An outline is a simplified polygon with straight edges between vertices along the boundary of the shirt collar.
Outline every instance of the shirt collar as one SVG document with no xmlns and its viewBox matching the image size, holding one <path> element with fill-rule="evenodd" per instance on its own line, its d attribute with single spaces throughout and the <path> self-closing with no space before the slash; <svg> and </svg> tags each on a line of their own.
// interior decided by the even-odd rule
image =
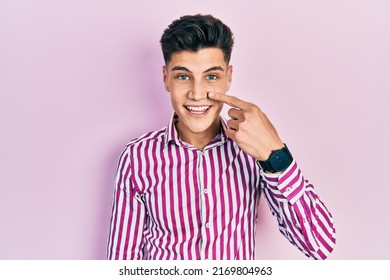
<svg viewBox="0 0 390 280">
<path fill-rule="evenodd" d="M 178 116 L 174 113 L 173 113 L 169 123 L 166 130 L 164 138 L 164 150 L 168 144 L 173 143 L 179 146 L 181 146 L 194 149 L 196 148 L 191 145 L 187 143 L 186 143 L 180 139 L 175 124 L 178 120 Z M 212 147 L 224 144 L 228 139 L 228 138 L 225 133 L 225 131 L 227 128 L 227 123 L 225 119 L 222 116 L 220 117 L 221 121 L 221 127 L 220 132 L 204 149 L 204 150 L 212 148 Z"/>
</svg>

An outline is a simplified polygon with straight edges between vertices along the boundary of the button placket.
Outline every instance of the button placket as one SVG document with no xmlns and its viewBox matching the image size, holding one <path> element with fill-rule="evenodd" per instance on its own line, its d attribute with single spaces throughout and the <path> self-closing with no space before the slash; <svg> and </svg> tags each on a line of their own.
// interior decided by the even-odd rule
<svg viewBox="0 0 390 280">
<path fill-rule="evenodd" d="M 203 163 L 204 157 L 204 152 L 202 151 L 197 151 L 198 155 L 198 162 L 197 166 L 198 176 L 198 184 L 199 190 L 204 193 L 200 196 L 201 202 L 200 208 L 201 216 L 201 222 L 203 226 L 202 225 L 201 232 L 201 250 L 203 255 L 204 251 L 206 247 L 207 239 L 207 232 L 206 234 L 207 228 L 205 224 L 206 222 L 207 224 L 207 214 L 206 201 L 207 197 L 205 197 L 205 190 L 207 190 L 204 185 L 203 181 L 204 177 Z"/>
</svg>

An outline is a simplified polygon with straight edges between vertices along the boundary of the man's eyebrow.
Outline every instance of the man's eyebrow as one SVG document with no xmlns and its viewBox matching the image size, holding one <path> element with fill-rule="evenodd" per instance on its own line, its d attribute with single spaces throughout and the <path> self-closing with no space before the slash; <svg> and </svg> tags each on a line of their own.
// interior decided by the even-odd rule
<svg viewBox="0 0 390 280">
<path fill-rule="evenodd" d="M 214 66 L 204 71 L 203 73 L 214 71 L 224 71 L 224 69 L 220 66 Z"/>
<path fill-rule="evenodd" d="M 213 71 L 224 71 L 223 67 L 219 66 L 214 66 L 202 72 L 205 73 Z M 176 66 L 172 68 L 171 71 L 183 71 L 188 72 L 192 73 L 191 72 L 188 68 L 181 66 Z"/>
<path fill-rule="evenodd" d="M 176 66 L 172 68 L 171 71 L 180 71 L 191 72 L 190 70 L 185 67 L 181 66 Z"/>
</svg>

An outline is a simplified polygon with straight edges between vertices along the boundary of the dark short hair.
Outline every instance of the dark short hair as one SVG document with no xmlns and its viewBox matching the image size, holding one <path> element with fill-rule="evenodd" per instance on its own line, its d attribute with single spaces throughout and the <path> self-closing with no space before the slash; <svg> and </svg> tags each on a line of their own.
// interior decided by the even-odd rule
<svg viewBox="0 0 390 280">
<path fill-rule="evenodd" d="M 234 42 L 232 30 L 220 20 L 210 15 L 204 15 L 198 14 L 196 15 L 187 15 L 183 16 L 178 19 L 173 21 L 164 32 L 160 41 L 165 62 L 167 65 L 169 63 L 174 52 L 186 50 L 195 52 L 201 49 L 209 47 L 216 47 L 221 49 L 224 54 L 225 61 L 229 63 Z"/>
</svg>

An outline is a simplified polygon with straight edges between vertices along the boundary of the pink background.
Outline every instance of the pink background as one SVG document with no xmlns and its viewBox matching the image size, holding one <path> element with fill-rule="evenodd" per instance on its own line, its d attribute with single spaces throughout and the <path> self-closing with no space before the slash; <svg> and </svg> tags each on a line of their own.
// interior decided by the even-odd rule
<svg viewBox="0 0 390 280">
<path fill-rule="evenodd" d="M 159 40 L 164 28 L 173 20 L 184 14 L 211 13 L 226 22 L 235 33 L 236 42 L 233 52 L 234 78 L 230 93 L 259 105 L 268 115 L 295 156 L 305 175 L 316 187 L 318 192 L 333 214 L 337 229 L 337 246 L 330 259 L 390 259 L 390 202 L 389 164 L 390 154 L 389 108 L 390 102 L 390 6 L 386 0 L 348 1 L 264 1 L 97 1 L 93 0 L 71 1 L 59 0 L 10 1 L 0 0 L 0 259 L 105 259 L 114 178 L 118 157 L 125 144 L 142 133 L 165 126 L 171 114 L 169 97 L 162 85 L 161 67 L 163 63 Z M 257 237 L 257 259 L 306 259 L 277 230 L 276 223 L 262 198 Z"/>
</svg>

